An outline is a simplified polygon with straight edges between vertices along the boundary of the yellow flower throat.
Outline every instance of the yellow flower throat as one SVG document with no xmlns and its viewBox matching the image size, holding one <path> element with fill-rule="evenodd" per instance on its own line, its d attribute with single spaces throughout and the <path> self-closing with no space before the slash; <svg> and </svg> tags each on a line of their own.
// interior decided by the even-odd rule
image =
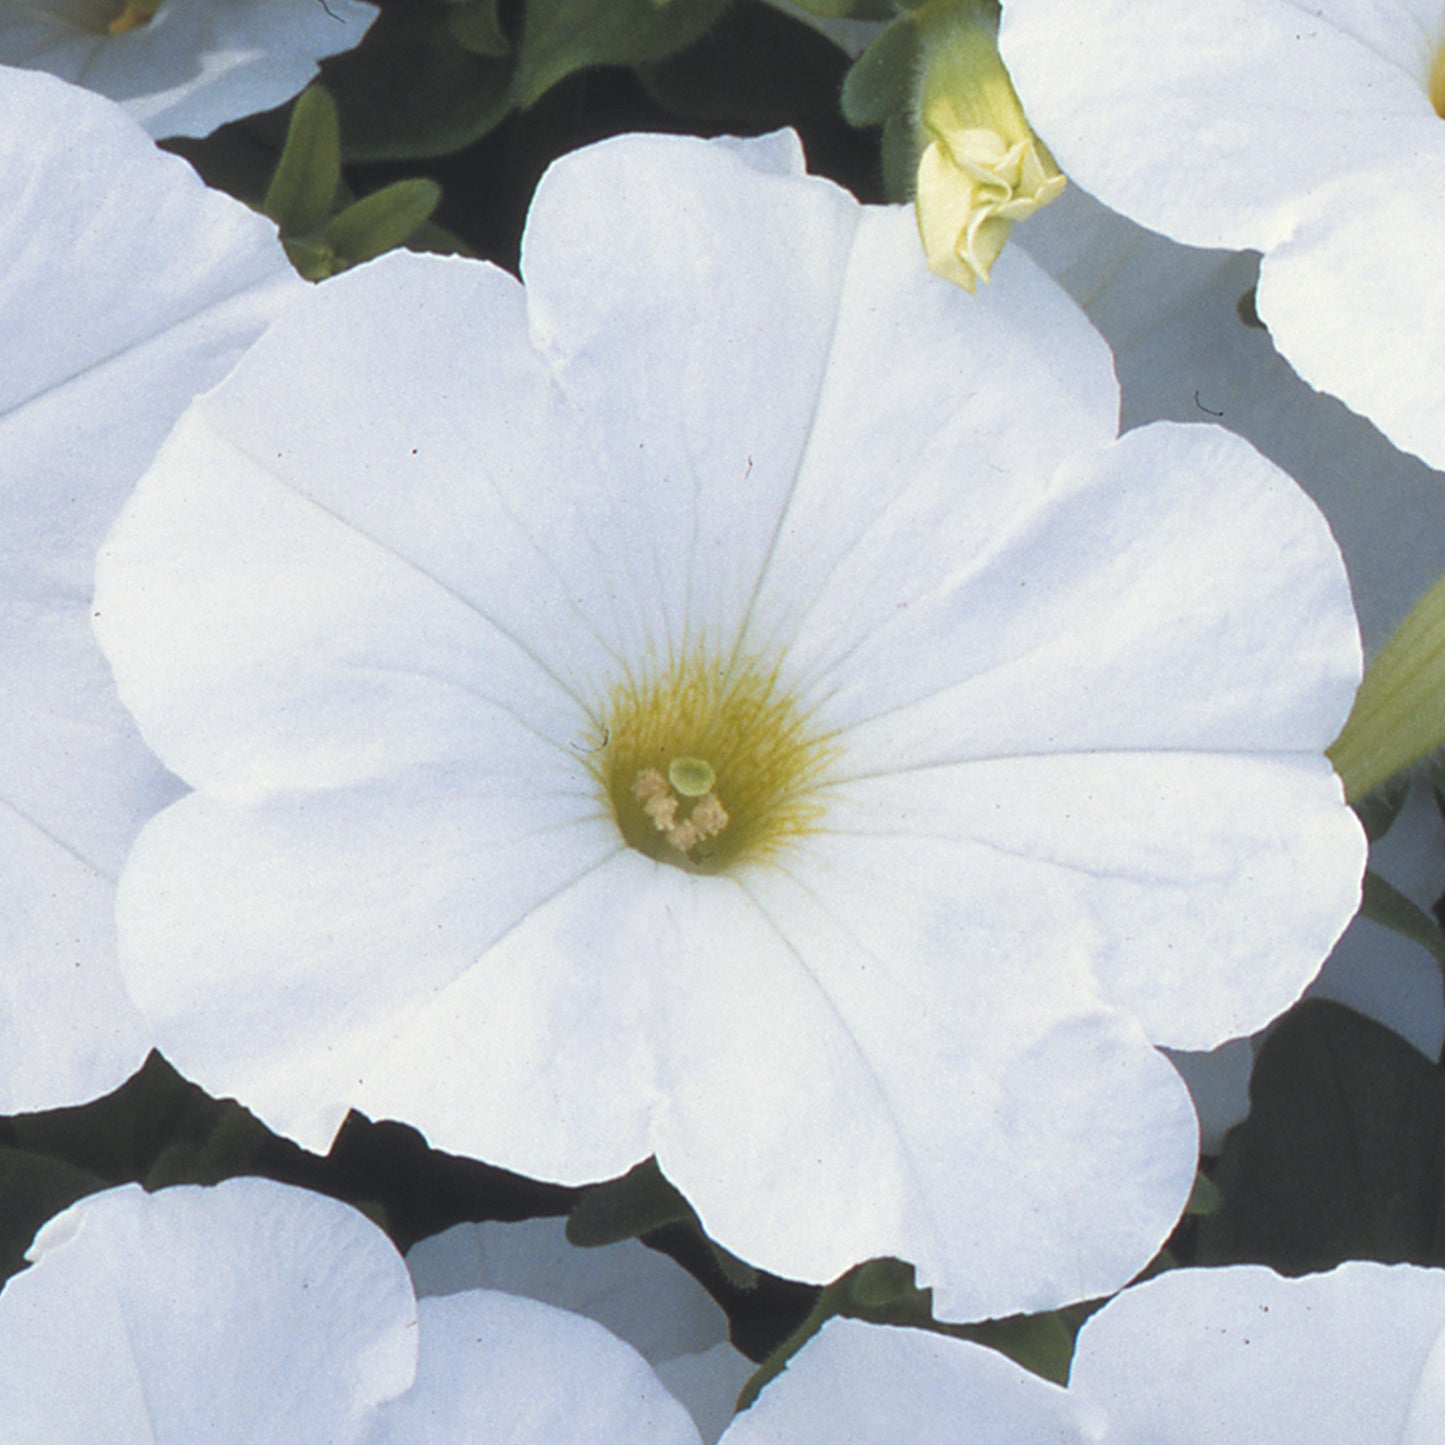
<svg viewBox="0 0 1445 1445">
<path fill-rule="evenodd" d="M 830 749 L 813 733 L 799 705 L 778 686 L 776 670 L 752 664 L 723 665 L 701 653 L 691 653 L 656 676 L 628 680 L 615 688 L 605 713 L 605 743 L 592 766 L 626 843 L 649 857 L 697 872 L 720 872 L 741 861 L 762 859 L 813 828 L 823 811 L 815 789 Z"/>
</svg>

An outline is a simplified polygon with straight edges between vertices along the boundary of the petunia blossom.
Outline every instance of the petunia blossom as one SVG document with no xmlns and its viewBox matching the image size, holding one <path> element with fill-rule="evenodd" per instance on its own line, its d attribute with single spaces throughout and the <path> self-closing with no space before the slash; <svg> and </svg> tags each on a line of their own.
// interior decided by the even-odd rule
<svg viewBox="0 0 1445 1445">
<path fill-rule="evenodd" d="M 1445 209 L 1445 8 L 1419 0 L 1331 0 L 1306 6 L 1290 0 L 1005 0 L 1001 48 L 1031 120 L 1067 174 L 1113 209 L 1189 245 L 1263 251 L 1256 306 L 1278 348 L 1304 379 L 1371 419 L 1397 445 L 1445 468 L 1445 383 L 1432 358 L 1445 328 L 1445 281 L 1435 260 Z"/>
<path fill-rule="evenodd" d="M 0 327 L 6 346 L 0 390 L 0 584 L 0 868 L 4 890 L 0 914 L 0 1113 L 75 1104 L 113 1089 L 140 1064 L 150 1046 L 150 1033 L 125 994 L 115 963 L 114 882 L 140 823 L 182 791 L 145 746 L 123 708 L 91 631 L 90 596 L 96 548 L 127 494 L 182 410 L 197 392 L 219 379 L 287 299 L 306 289 L 290 269 L 271 224 L 230 198 L 208 190 L 184 162 L 164 154 L 114 104 L 45 75 L 0 68 L 0 124 L 9 141 L 0 151 Z"/>
<path fill-rule="evenodd" d="M 317 61 L 357 46 L 379 12 L 364 0 L 26 0 L 0 6 L 0 63 L 46 71 L 118 101 L 153 137 L 204 137 L 227 122 L 277 107 L 301 91 L 317 73 Z"/>
<path fill-rule="evenodd" d="M 0 1291 L 0 1402 L 7 1439 L 23 1442 L 105 1441 L 112 1445 L 282 1445 L 323 1440 L 332 1445 L 452 1445 L 460 1441 L 506 1441 L 508 1445 L 700 1445 L 691 1421 L 637 1353 L 590 1320 L 531 1301 L 481 1289 L 417 1303 L 403 1260 L 383 1233 L 355 1209 L 330 1198 L 262 1179 L 238 1178 L 212 1188 L 179 1187 L 148 1195 L 134 1184 L 87 1197 L 42 1227 L 27 1256 L 32 1265 Z"/>
<path fill-rule="evenodd" d="M 419 1242 L 405 1256 L 419 1297 L 448 1295 L 471 1289 L 488 1289 L 537 1300 L 593 1319 L 638 1351 L 653 1367 L 669 1391 L 689 1410 L 706 1444 L 717 1441 L 733 1415 L 738 1394 L 757 1366 L 729 1343 L 729 1318 L 695 1278 L 669 1257 L 633 1239 L 583 1249 L 568 1243 L 562 1218 L 537 1218 L 514 1223 L 462 1223 Z"/>
<path fill-rule="evenodd" d="M 1183 1207 L 1197 1156 L 1187 1093 L 1154 1044 L 1201 1049 L 1260 1026 L 1298 996 L 1357 904 L 1363 840 L 1322 751 L 1340 727 L 1359 675 L 1359 646 L 1339 554 L 1319 513 L 1284 475 L 1226 432 L 1161 425 L 1116 441 L 1117 394 L 1106 348 L 1072 303 L 1022 255 L 980 299 L 928 273 L 905 208 L 868 208 L 804 169 L 794 138 L 751 143 L 629 136 L 564 158 L 540 183 L 523 244 L 525 284 L 474 261 L 396 255 L 316 288 L 181 422 L 103 549 L 96 606 L 101 639 L 146 739 L 195 791 L 147 826 L 128 863 L 118 905 L 127 980 L 172 1063 L 310 1147 L 326 1148 L 349 1107 L 412 1121 L 437 1146 L 572 1184 L 618 1175 L 653 1154 L 720 1244 L 772 1272 L 822 1281 L 879 1254 L 913 1260 L 945 1316 L 1007 1313 L 1111 1291 L 1147 1262 Z"/>
<path fill-rule="evenodd" d="M 1430 1445 L 1445 1431 L 1445 1270 L 1351 1261 L 1326 1274 L 1288 1280 L 1258 1266 L 1173 1271 L 1126 1290 L 1088 1320 L 1079 1335 L 1067 1389 L 1048 1383 L 987 1348 L 939 1334 L 832 1320 L 724 1436 L 724 1445 L 808 1445 L 845 1439 L 852 1445 L 953 1445 L 1015 1445 L 1021 1441 L 1068 1445 L 1226 1445 L 1247 1440 L 1282 1445 Z"/>
</svg>

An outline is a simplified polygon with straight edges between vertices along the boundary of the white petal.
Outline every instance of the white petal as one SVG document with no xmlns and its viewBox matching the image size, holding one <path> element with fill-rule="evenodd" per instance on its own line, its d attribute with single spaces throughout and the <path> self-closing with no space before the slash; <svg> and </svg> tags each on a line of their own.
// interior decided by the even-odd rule
<svg viewBox="0 0 1445 1445">
<path fill-rule="evenodd" d="M 1445 391 L 1436 368 L 1419 360 L 1434 354 L 1445 324 L 1445 283 L 1427 242 L 1445 228 L 1445 190 L 1436 179 L 1445 161 L 1445 126 L 1432 112 L 1433 133 L 1419 145 L 1398 139 L 1372 170 L 1320 194 L 1297 232 L 1263 259 L 1257 305 L 1280 350 L 1305 381 L 1337 397 L 1375 423 L 1397 445 L 1437 468 L 1445 467 Z"/>
<path fill-rule="evenodd" d="M 592 1318 L 632 1346 L 655 1365 L 679 1355 L 704 1351 L 728 1339 L 728 1320 L 721 1308 L 691 1275 L 668 1256 L 633 1240 L 582 1249 L 567 1243 L 563 1218 L 541 1218 L 512 1223 L 462 1223 L 416 1244 L 406 1258 L 419 1295 L 446 1295 L 469 1289 L 486 1288 L 533 1299 Z"/>
<path fill-rule="evenodd" d="M 522 260 L 534 337 L 590 438 L 602 484 L 628 504 L 630 522 L 612 533 L 668 630 L 646 643 L 663 654 L 689 640 L 731 644 L 796 478 L 826 368 L 859 207 L 844 191 L 818 178 L 762 173 L 734 149 L 672 136 L 624 137 L 565 157 L 544 175 L 529 215 Z"/>
<path fill-rule="evenodd" d="M 360 1441 L 374 1408 L 409 1387 L 415 1366 L 415 1304 L 403 1263 L 383 1234 L 355 1210 L 331 1199 L 257 1179 L 237 1179 L 212 1189 L 178 1188 L 147 1196 L 135 1185 L 88 1197 L 43 1227 L 30 1251 L 33 1267 L 8 1282 L 0 1299 L 0 1401 L 10 1438 L 29 1442 L 100 1441 L 131 1445 L 205 1440 L 220 1445 L 292 1445 L 299 1440 Z"/>
<path fill-rule="evenodd" d="M 420 1301 L 420 1358 L 416 1384 L 405 1396 L 384 1407 L 366 1445 L 455 1445 L 462 1440 L 510 1445 L 698 1445 L 700 1436 L 684 1408 L 669 1394 L 642 1357 L 591 1320 L 535 1302 L 484 1290 Z"/>
<path fill-rule="evenodd" d="M 1044 1308 L 1115 1288 L 1145 1263 L 1171 1228 L 1188 1192 L 1197 1152 L 1193 1115 L 1178 1076 L 1129 1023 L 1101 1008 L 1076 948 L 1042 951 L 1019 917 L 1040 905 L 1029 880 L 989 855 L 886 838 L 876 842 L 817 838 L 794 878 L 782 869 L 757 870 L 735 884 L 707 878 L 676 894 L 667 913 L 677 941 L 655 1032 L 668 1099 L 656 1133 L 659 1164 L 695 1205 L 708 1232 L 733 1251 L 775 1272 L 826 1280 L 865 1258 L 890 1254 L 915 1262 L 943 1318 L 966 1318 Z M 986 960 L 970 953 L 970 930 L 993 943 Z"/>
<path fill-rule="evenodd" d="M 324 284 L 289 312 L 231 376 L 184 419 L 105 544 L 98 573 L 97 626 L 125 699 L 152 745 L 191 784 L 240 799 L 283 788 L 351 785 L 413 761 L 442 762 L 531 731 L 569 755 L 580 778 L 600 732 L 584 685 L 611 666 L 610 610 L 635 604 L 599 571 L 588 515 L 566 489 L 590 471 L 566 414 L 523 338 L 520 288 L 492 267 L 398 254 Z"/>
<path fill-rule="evenodd" d="M 1442 991 L 1441 967 L 1433 955 L 1390 928 L 1362 915 L 1352 922 L 1309 990 L 1311 996 L 1333 998 L 1393 1029 L 1432 1060 L 1438 1060 L 1445 1045 L 1445 995 Z M 1401 812 L 1387 834 L 1370 848 L 1370 868 L 1428 912 L 1445 893 L 1445 827 L 1433 788 L 1421 777 L 1415 779 Z"/>
<path fill-rule="evenodd" d="M 1116 434 L 1118 397 L 1106 348 L 1078 311 L 1024 255 L 1007 254 L 986 293 L 973 298 L 919 266 L 916 224 L 909 209 L 868 209 L 859 222 L 805 456 L 777 526 L 765 574 L 751 608 L 746 647 L 763 654 L 786 651 L 788 675 L 806 677 L 842 661 L 857 680 L 870 675 L 872 652 L 857 653 L 860 642 L 889 655 L 932 644 L 918 619 L 937 620 L 936 598 L 978 559 L 1007 546 L 1047 496 L 1051 479 L 1066 458 L 1106 445 Z M 953 631 L 943 656 L 957 652 L 962 638 Z M 885 688 L 897 681 L 892 668 L 881 673 Z"/>
<path fill-rule="evenodd" d="M 1440 127 L 1426 93 L 1436 37 L 1399 0 L 1333 0 L 1304 7 L 1289 0 L 1216 0 L 1204 7 L 1187 0 L 1083 0 L 1063 7 L 1048 0 L 1007 0 L 1000 37 L 1001 49 L 1032 123 L 1068 175 L 1107 204 L 1148 226 L 1193 245 L 1266 249 L 1288 236 L 1313 192 L 1337 178 L 1371 170 L 1385 157 L 1431 149 Z"/>
<path fill-rule="evenodd" d="M 1336 736 L 1350 707 L 1360 668 L 1357 633 L 1340 555 L 1319 512 L 1288 478 L 1223 430 L 1158 425 L 1128 434 L 1108 450 L 1076 459 L 1002 537 L 985 534 L 950 567 L 923 568 L 916 596 L 889 618 L 874 616 L 847 653 L 804 684 L 820 728 L 843 731 L 842 776 L 964 760 L 1109 751 L 1319 753 Z M 908 532 L 893 529 L 889 575 L 905 574 Z M 818 609 L 817 632 L 838 617 Z"/>
<path fill-rule="evenodd" d="M 989 1348 L 925 1331 L 874 1326 L 847 1319 L 833 1319 L 790 1360 L 785 1373 L 766 1387 L 758 1401 L 725 1432 L 722 1445 L 889 1445 L 906 1440 L 911 1445 L 1012 1445 L 1080 1441 L 1067 1393 Z"/>
<path fill-rule="evenodd" d="M 1083 1420 L 1096 1422 L 1087 1438 L 1136 1445 L 1184 1439 L 1206 1445 L 1267 1438 L 1274 1445 L 1393 1445 L 1401 1438 L 1421 1373 L 1445 1326 L 1445 1271 L 1352 1261 L 1327 1274 L 1288 1280 L 1258 1266 L 1172 1271 L 1126 1291 L 1086 1323 L 1079 1338 L 1069 1388 Z M 1439 1418 L 1428 1437 L 1438 1438 Z"/>
<path fill-rule="evenodd" d="M 218 1095 L 235 1094 L 278 1130 L 324 1153 L 350 1106 L 386 1096 L 376 1079 L 377 1055 L 439 999 L 442 1014 L 450 1012 L 457 984 L 494 943 L 587 875 L 618 845 L 611 820 L 599 826 L 594 801 L 553 794 L 527 777 L 488 776 L 473 770 L 402 776 L 384 786 L 283 800 L 264 808 L 236 811 L 196 793 L 167 810 L 142 832 L 122 880 L 117 904 L 123 962 L 129 988 L 153 1027 L 158 1046 L 183 1073 Z M 410 1083 L 426 1082 L 446 1100 L 476 1098 L 478 1048 L 451 1075 L 422 1033 L 391 1067 Z M 606 1164 L 619 1162 L 614 1144 Z"/>
<path fill-rule="evenodd" d="M 212 0 L 165 0 L 151 21 L 121 35 L 108 35 L 106 27 L 120 7 L 92 0 L 29 0 L 0 12 L 0 63 L 46 70 L 122 104 L 154 137 L 205 136 L 226 122 L 276 107 L 298 93 L 317 73 L 317 60 L 357 46 L 377 14 L 376 6 L 354 0 Z"/>
<path fill-rule="evenodd" d="M 1220 1154 L 1228 1131 L 1248 1116 L 1250 1108 L 1249 1085 L 1254 1063 L 1253 1042 L 1248 1038 L 1229 1039 L 1208 1052 L 1169 1050 L 1165 1051 L 1188 1087 L 1199 1120 L 1201 1153 L 1211 1155 Z"/>
<path fill-rule="evenodd" d="M 542 1218 L 513 1223 L 462 1223 L 415 1245 L 406 1259 L 419 1295 L 446 1295 L 481 1287 L 534 1299 L 595 1320 L 650 1361 L 666 1387 L 689 1411 L 708 1445 L 717 1440 L 732 1417 L 737 1396 L 756 1366 L 729 1343 L 728 1317 L 695 1278 L 666 1255 L 635 1240 L 582 1248 L 567 1243 L 563 1218 Z"/>
<path fill-rule="evenodd" d="M 230 198 L 207 190 L 187 164 L 157 151 L 148 138 L 110 104 L 44 76 L 0 70 L 0 124 L 13 142 L 0 151 L 0 190 L 9 198 L 0 225 L 0 311 L 6 337 L 6 362 L 0 384 L 0 449 L 6 458 L 0 508 L 0 670 L 7 680 L 6 705 L 0 713 L 0 813 L 5 814 L 6 936 L 11 1000 L 0 1021 L 7 1040 L 0 1109 L 9 1112 L 77 1102 L 116 1087 L 142 1060 L 150 1037 L 119 986 L 110 903 L 114 879 L 139 824 L 178 791 L 125 716 L 90 630 L 89 594 L 95 549 L 129 488 L 189 399 L 220 376 L 290 296 L 304 289 L 287 263 L 270 224 Z"/>
<path fill-rule="evenodd" d="M 1011 890 L 1027 877 L 1049 905 L 1027 909 L 1036 944 L 1045 951 L 1074 938 L 1085 951 L 1107 999 L 1136 1016 L 1156 1045 L 1202 1050 L 1262 1027 L 1298 997 L 1353 914 L 1365 858 L 1364 837 L 1326 760 L 1164 752 L 1014 758 L 924 769 L 850 783 L 830 801 L 827 830 L 896 843 L 905 836 L 941 851 L 962 839 L 991 852 L 1018 876 L 1001 875 L 999 885 Z M 962 888 L 971 899 L 985 896 L 992 879 Z"/>
</svg>

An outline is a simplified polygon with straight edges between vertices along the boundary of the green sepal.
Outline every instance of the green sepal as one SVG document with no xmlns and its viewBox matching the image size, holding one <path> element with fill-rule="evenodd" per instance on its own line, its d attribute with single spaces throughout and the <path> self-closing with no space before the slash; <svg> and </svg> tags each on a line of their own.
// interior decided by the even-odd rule
<svg viewBox="0 0 1445 1445">
<path fill-rule="evenodd" d="M 440 188 L 434 181 L 424 178 L 410 178 L 395 182 L 358 200 L 336 215 L 323 229 L 320 239 L 334 252 L 336 269 L 354 266 L 404 244 L 431 216 L 442 198 Z"/>
<path fill-rule="evenodd" d="M 566 1236 L 572 1244 L 585 1247 L 606 1245 L 632 1238 L 668 1224 L 691 1220 L 694 1214 L 683 1195 L 664 1177 L 654 1158 L 650 1158 L 634 1167 L 621 1177 L 598 1184 L 586 1192 L 573 1208 L 566 1225 Z"/>
<path fill-rule="evenodd" d="M 1363 881 L 1361 915 L 1388 928 L 1428 951 L 1445 970 L 1445 932 L 1435 918 L 1377 874 L 1367 871 Z"/>
<path fill-rule="evenodd" d="M 702 37 L 723 12 L 728 0 L 673 0 L 661 9 L 650 0 L 525 0 L 523 27 L 512 94 L 516 104 L 526 108 L 573 72 L 597 65 L 635 65 L 660 62 Z"/>
<path fill-rule="evenodd" d="M 1347 797 L 1353 801 L 1445 744 L 1445 580 L 1443 576 L 1429 589 L 1397 629 L 1366 672 L 1343 730 L 1327 752 L 1344 784 Z"/>
<path fill-rule="evenodd" d="M 881 146 L 881 165 L 885 198 L 890 202 L 897 204 L 910 203 L 914 197 L 920 150 L 916 130 L 911 115 L 900 113 L 890 117 L 883 126 Z"/>
<path fill-rule="evenodd" d="M 260 209 L 275 222 L 284 236 L 303 236 L 320 228 L 330 216 L 341 178 L 341 158 L 339 121 L 336 105 L 323 87 L 313 84 L 298 97 L 293 108 L 284 146 Z"/>
<path fill-rule="evenodd" d="M 511 52 L 511 43 L 500 23 L 497 0 L 458 0 L 448 25 L 453 36 L 462 47 L 474 54 L 491 59 L 504 57 Z"/>
<path fill-rule="evenodd" d="M 844 79 L 841 96 L 842 112 L 850 124 L 860 128 L 882 124 L 909 109 L 922 53 L 920 32 L 917 24 L 908 17 L 899 17 L 883 30 L 849 69 Z"/>
</svg>

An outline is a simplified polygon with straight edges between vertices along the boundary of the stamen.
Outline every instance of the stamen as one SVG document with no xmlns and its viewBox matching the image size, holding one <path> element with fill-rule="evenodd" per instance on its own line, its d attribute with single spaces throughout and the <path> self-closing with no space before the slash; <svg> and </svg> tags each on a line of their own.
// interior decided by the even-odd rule
<svg viewBox="0 0 1445 1445">
<path fill-rule="evenodd" d="M 727 812 L 714 794 L 707 790 L 698 798 L 688 816 L 681 821 L 676 820 L 680 801 L 658 769 L 649 768 L 640 772 L 632 785 L 632 792 L 655 827 L 672 847 L 685 854 L 725 829 L 729 820 Z M 704 760 L 693 758 L 675 759 L 669 768 L 669 777 L 676 788 L 686 796 L 695 796 L 686 791 L 705 775 L 709 786 L 716 779 L 712 769 Z M 679 786 L 678 775 L 685 786 Z"/>
</svg>

